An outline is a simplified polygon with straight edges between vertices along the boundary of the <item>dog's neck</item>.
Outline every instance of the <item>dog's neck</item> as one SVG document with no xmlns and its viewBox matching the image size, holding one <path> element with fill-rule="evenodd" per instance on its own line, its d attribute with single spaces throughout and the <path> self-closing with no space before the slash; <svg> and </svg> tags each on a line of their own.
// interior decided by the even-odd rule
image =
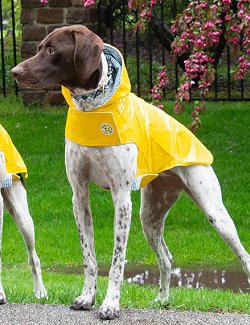
<svg viewBox="0 0 250 325">
<path fill-rule="evenodd" d="M 75 88 L 73 93 L 72 91 L 72 98 L 76 109 L 83 111 L 91 111 L 93 110 L 100 105 L 103 100 L 104 93 L 108 83 L 110 77 L 108 75 L 108 65 L 107 60 L 104 53 L 102 53 L 101 56 L 101 72 L 102 70 L 101 76 L 96 89 L 88 90 L 81 88 Z M 100 90 L 103 94 L 103 96 L 97 95 L 95 99 L 95 94 L 100 93 Z M 90 100 L 85 100 L 86 97 L 94 97 Z"/>
</svg>

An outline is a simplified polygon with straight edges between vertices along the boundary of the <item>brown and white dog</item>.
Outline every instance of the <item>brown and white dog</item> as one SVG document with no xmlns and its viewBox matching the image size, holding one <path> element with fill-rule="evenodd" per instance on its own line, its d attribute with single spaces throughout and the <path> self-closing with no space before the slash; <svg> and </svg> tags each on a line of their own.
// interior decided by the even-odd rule
<svg viewBox="0 0 250 325">
<path fill-rule="evenodd" d="M 134 143 L 114 146 L 106 146 L 92 147 L 80 145 L 66 138 L 65 158 L 67 175 L 73 191 L 73 208 L 81 242 L 84 260 L 84 270 L 85 280 L 82 293 L 75 301 L 73 309 L 89 309 L 95 303 L 97 275 L 98 271 L 94 246 L 93 225 L 89 200 L 88 185 L 91 180 L 102 187 L 110 188 L 115 208 L 114 225 L 114 247 L 112 264 L 109 274 L 109 282 L 106 296 L 99 310 L 99 318 L 104 319 L 112 319 L 119 316 L 119 309 L 120 289 L 122 285 L 126 249 L 131 217 L 132 204 L 130 195 L 132 183 L 136 175 L 137 147 Z M 219 182 L 211 166 L 193 165 L 185 167 L 179 166 L 163 172 L 154 180 L 141 190 L 141 205 L 140 216 L 145 237 L 157 256 L 160 272 L 160 289 L 157 300 L 164 302 L 168 300 L 172 257 L 165 243 L 163 236 L 165 217 L 180 195 L 184 190 L 190 197 L 204 212 L 208 220 L 222 238 L 239 258 L 248 277 L 250 280 L 250 257 L 239 240 L 235 226 L 232 220 L 223 204 Z M 38 53 L 33 57 L 17 65 L 12 71 L 14 77 L 21 86 L 35 89 L 46 88 L 53 88 L 57 85 L 62 85 L 68 88 L 72 94 L 85 95 L 101 86 L 107 75 L 107 63 L 103 53 L 103 43 L 101 39 L 85 27 L 78 25 L 58 28 L 46 37 L 38 47 Z M 75 102 L 76 109 L 86 111 L 93 110 L 99 103 L 99 99 L 95 99 L 87 106 Z"/>
<path fill-rule="evenodd" d="M 5 158 L 4 152 L 0 150 L 0 304 L 5 304 L 6 300 L 1 278 L 2 265 L 1 260 L 3 218 L 4 207 L 7 209 L 23 238 L 28 254 L 28 259 L 32 273 L 35 297 L 39 299 L 43 298 L 47 298 L 47 293 L 43 283 L 41 272 L 40 262 L 35 249 L 35 238 L 33 221 L 29 211 L 26 191 L 22 178 L 13 181 L 12 186 L 1 188 L 4 181 L 6 173 Z"/>
</svg>

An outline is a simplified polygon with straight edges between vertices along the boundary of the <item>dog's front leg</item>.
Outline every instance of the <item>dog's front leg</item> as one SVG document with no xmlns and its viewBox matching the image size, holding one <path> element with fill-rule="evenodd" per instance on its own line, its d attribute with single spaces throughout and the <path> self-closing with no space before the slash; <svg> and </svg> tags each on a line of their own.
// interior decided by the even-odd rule
<svg viewBox="0 0 250 325">
<path fill-rule="evenodd" d="M 81 295 L 75 299 L 75 301 L 71 308 L 77 310 L 81 309 L 86 310 L 91 309 L 91 308 L 95 301 L 96 286 L 98 269 L 97 266 L 95 251 L 94 246 L 94 236 L 93 225 L 90 206 L 89 204 L 87 184 L 82 184 L 77 190 L 73 189 L 73 207 L 75 219 L 78 230 L 80 240 L 81 244 L 84 264 L 83 263 L 84 271 L 84 277 L 85 277 L 83 290 Z"/>
<path fill-rule="evenodd" d="M 98 272 L 94 244 L 94 234 L 92 216 L 89 202 L 88 187 L 89 177 L 88 173 L 89 169 L 88 163 L 83 153 L 81 153 L 81 146 L 67 140 L 65 150 L 65 160 L 67 176 L 73 192 L 72 202 L 74 214 L 79 236 L 83 255 L 84 277 L 84 284 L 82 294 L 76 298 L 74 303 L 71 308 L 77 310 L 81 309 L 86 310 L 90 309 L 95 301 L 97 277 Z"/>
<path fill-rule="evenodd" d="M 6 302 L 5 296 L 3 288 L 1 279 L 2 267 L 2 256 L 1 258 L 2 252 L 2 237 L 3 219 L 3 199 L 0 191 L 0 304 L 5 304 Z M 1 183 L 0 185 L 1 187 Z"/>
<path fill-rule="evenodd" d="M 118 191 L 112 191 L 112 193 L 115 209 L 114 234 L 114 249 L 113 254 L 112 265 L 109 274 L 109 281 L 107 293 L 104 301 L 99 311 L 99 317 L 102 319 L 113 319 L 119 316 L 119 308 L 120 290 L 122 285 L 124 269 L 126 249 L 131 218 L 132 206 L 130 194 L 130 189 L 129 188 L 125 189 L 121 189 Z"/>
<path fill-rule="evenodd" d="M 97 274 L 98 272 L 96 258 L 94 244 L 94 234 L 92 217 L 89 203 L 88 186 L 89 177 L 85 174 L 88 170 L 88 168 L 84 162 L 84 156 L 80 154 L 80 146 L 77 145 L 69 141 L 66 141 L 65 160 L 68 179 L 72 189 L 73 193 L 72 201 L 74 214 L 80 240 L 83 255 L 84 277 L 85 277 L 83 290 L 81 295 L 75 299 L 75 301 L 71 308 L 77 310 L 82 309 L 87 310 L 91 308 L 95 301 Z"/>
</svg>

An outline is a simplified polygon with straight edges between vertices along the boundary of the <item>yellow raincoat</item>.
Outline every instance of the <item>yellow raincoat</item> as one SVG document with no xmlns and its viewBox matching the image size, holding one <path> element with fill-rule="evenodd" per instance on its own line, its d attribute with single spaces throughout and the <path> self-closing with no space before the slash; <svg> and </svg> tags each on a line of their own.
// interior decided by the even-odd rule
<svg viewBox="0 0 250 325">
<path fill-rule="evenodd" d="M 12 174 L 14 175 L 20 173 L 24 173 L 27 178 L 27 170 L 26 166 L 19 153 L 12 142 L 11 138 L 10 137 L 4 128 L 3 128 L 0 123 L 0 151 L 4 152 L 6 167 L 6 171 L 8 174 Z"/>
<path fill-rule="evenodd" d="M 208 165 L 212 163 L 213 157 L 206 147 L 185 127 L 177 121 L 158 108 L 146 102 L 134 94 L 130 92 L 131 88 L 127 72 L 120 53 L 116 48 L 111 47 L 120 54 L 122 62 L 122 66 L 121 81 L 116 91 L 110 99 L 102 106 L 88 112 L 84 112 L 77 110 L 74 106 L 70 92 L 67 88 L 62 87 L 62 92 L 69 106 L 65 133 L 66 137 L 76 143 L 86 146 L 107 146 L 131 143 L 135 143 L 138 149 L 137 170 L 137 176 L 140 180 L 138 188 L 142 187 L 157 177 L 160 172 L 164 171 L 176 166 L 183 166 L 199 164 L 204 165 Z"/>
</svg>

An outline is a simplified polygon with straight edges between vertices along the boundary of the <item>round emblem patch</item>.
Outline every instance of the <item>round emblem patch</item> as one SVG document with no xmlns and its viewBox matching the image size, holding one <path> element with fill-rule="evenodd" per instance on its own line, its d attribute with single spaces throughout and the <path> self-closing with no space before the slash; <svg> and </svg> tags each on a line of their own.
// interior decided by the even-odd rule
<svg viewBox="0 0 250 325">
<path fill-rule="evenodd" d="M 106 123 L 104 124 L 102 124 L 101 127 L 102 132 L 106 135 L 110 135 L 113 134 L 113 129 L 111 125 Z"/>
</svg>

